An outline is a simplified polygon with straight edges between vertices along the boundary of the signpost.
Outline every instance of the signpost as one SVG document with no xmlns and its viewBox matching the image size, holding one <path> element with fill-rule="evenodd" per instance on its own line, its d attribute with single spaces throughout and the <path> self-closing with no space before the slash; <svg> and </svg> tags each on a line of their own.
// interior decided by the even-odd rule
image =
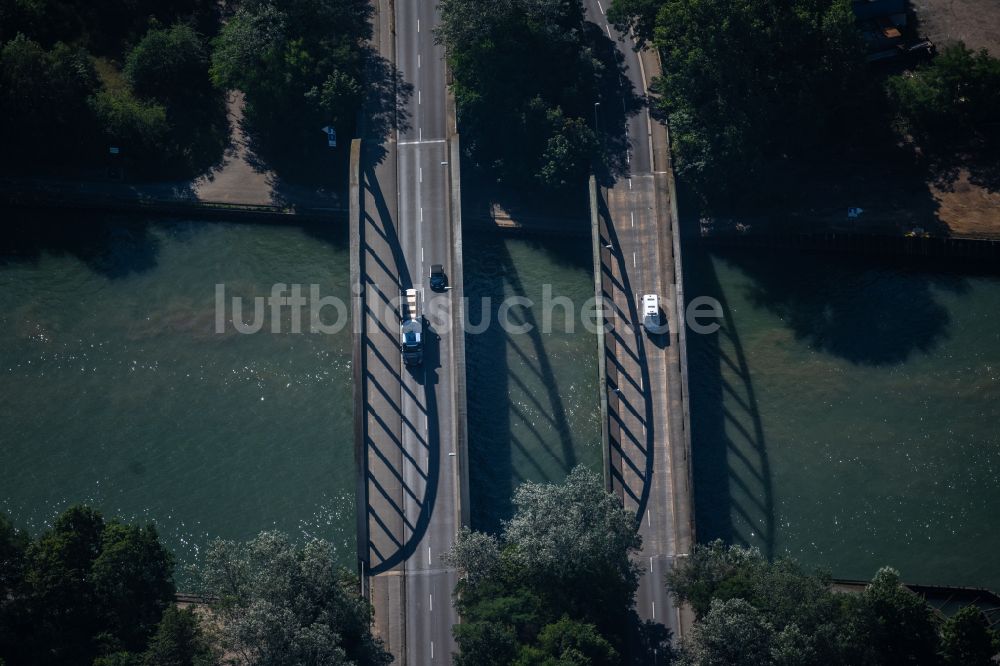
<svg viewBox="0 0 1000 666">
<path fill-rule="evenodd" d="M 335 128 L 328 126 L 321 129 L 327 134 L 328 143 L 328 147 L 333 148 L 337 147 L 337 139 L 336 132 Z"/>
</svg>

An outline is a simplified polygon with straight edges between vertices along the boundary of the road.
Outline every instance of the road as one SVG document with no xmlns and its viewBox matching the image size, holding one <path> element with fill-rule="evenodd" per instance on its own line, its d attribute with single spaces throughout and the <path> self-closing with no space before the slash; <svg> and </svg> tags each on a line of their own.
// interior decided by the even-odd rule
<svg viewBox="0 0 1000 666">
<path fill-rule="evenodd" d="M 358 526 L 368 547 L 359 549 L 376 614 L 375 628 L 399 664 L 448 664 L 455 647 L 451 629 L 458 619 L 450 597 L 458 575 L 443 565 L 440 557 L 450 549 L 463 521 L 460 435 L 464 427 L 464 382 L 463 333 L 455 324 L 461 288 L 437 294 L 428 288 L 429 266 L 440 262 L 450 276 L 462 276 L 452 224 L 452 146 L 455 140 L 449 114 L 443 49 L 435 44 L 432 31 L 438 20 L 435 2 L 379 3 L 376 43 L 381 56 L 398 71 L 403 84 L 398 93 L 399 123 L 387 133 L 368 132 L 362 153 L 361 230 L 358 244 L 363 324 L 360 329 L 364 457 L 367 472 L 364 487 L 366 511 Z M 400 293 L 411 287 L 420 290 L 426 317 L 424 363 L 415 369 L 402 366 L 398 345 Z"/>
<path fill-rule="evenodd" d="M 636 511 L 644 546 L 636 559 L 644 571 L 635 605 L 641 618 L 664 624 L 678 637 L 682 630 L 682 615 L 663 585 L 663 577 L 676 559 L 689 553 L 693 535 L 682 374 L 680 328 L 683 324 L 677 290 L 679 267 L 674 253 L 666 127 L 652 120 L 647 106 L 638 108 L 630 101 L 635 97 L 648 98 L 651 79 L 659 71 L 655 54 L 635 52 L 633 39 L 621 36 L 607 21 L 601 0 L 585 0 L 587 19 L 600 27 L 619 51 L 624 69 L 619 90 L 622 113 L 618 112 L 618 101 L 605 97 L 596 111 L 599 130 L 607 137 L 623 137 L 628 150 L 618 172 L 606 177 L 599 190 L 599 227 L 601 235 L 601 266 L 605 302 L 613 308 L 612 329 L 605 337 L 611 486 L 627 508 Z M 641 325 L 641 299 L 644 294 L 657 294 L 670 331 L 652 336 Z"/>
</svg>

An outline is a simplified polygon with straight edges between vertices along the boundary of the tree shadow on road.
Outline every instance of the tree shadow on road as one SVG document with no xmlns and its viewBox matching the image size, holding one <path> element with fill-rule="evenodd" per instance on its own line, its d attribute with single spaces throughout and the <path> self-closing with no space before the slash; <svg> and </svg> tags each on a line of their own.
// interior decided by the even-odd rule
<svg viewBox="0 0 1000 666">
<path fill-rule="evenodd" d="M 615 180 L 630 173 L 627 155 L 629 148 L 629 139 L 625 129 L 628 119 L 646 108 L 648 102 L 643 95 L 636 92 L 629 77 L 621 49 L 629 47 L 613 40 L 596 24 L 587 21 L 585 25 L 585 40 L 600 65 L 598 71 L 599 75 L 595 84 L 598 96 L 595 121 L 599 130 L 600 150 L 595 168 L 599 183 L 603 186 L 612 186 Z"/>
</svg>

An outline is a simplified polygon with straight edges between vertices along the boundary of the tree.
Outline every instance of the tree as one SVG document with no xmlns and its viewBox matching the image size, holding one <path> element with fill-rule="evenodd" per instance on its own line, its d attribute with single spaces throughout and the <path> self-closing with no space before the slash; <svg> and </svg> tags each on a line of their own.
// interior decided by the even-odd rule
<svg viewBox="0 0 1000 666">
<path fill-rule="evenodd" d="M 145 645 L 168 605 L 172 603 L 175 592 L 173 581 L 174 558 L 160 543 L 154 526 L 137 527 L 114 522 L 106 527 L 102 536 L 101 554 L 93 561 L 91 578 L 100 606 L 106 609 L 108 630 L 116 636 L 125 650 L 140 651 Z"/>
<path fill-rule="evenodd" d="M 214 42 L 211 72 L 213 80 L 222 88 L 242 90 L 246 96 L 246 116 L 254 131 L 255 147 L 269 158 L 279 170 L 291 168 L 305 160 L 310 162 L 297 170 L 301 176 L 329 151 L 318 130 L 327 125 L 336 126 L 341 135 L 352 136 L 356 127 L 356 119 L 364 98 L 365 41 L 369 38 L 371 6 L 363 0 L 290 0 L 279 4 L 264 0 L 248 0 L 241 4 Z"/>
<path fill-rule="evenodd" d="M 14 600 L 21 594 L 24 574 L 24 558 L 29 542 L 26 533 L 14 527 L 4 515 L 0 513 L 0 665 L 3 661 L 2 655 L 8 652 L 8 646 L 18 641 L 20 632 L 18 625 L 19 610 Z"/>
<path fill-rule="evenodd" d="M 693 666 L 770 666 L 773 662 L 771 651 L 775 636 L 774 627 L 764 618 L 763 614 L 746 601 L 737 598 L 725 601 L 713 600 L 710 607 L 695 627 L 692 640 L 688 644 L 684 663 Z"/>
<path fill-rule="evenodd" d="M 907 664 L 936 664 L 939 638 L 938 628 L 932 612 L 925 601 L 900 584 L 898 572 L 887 567 L 879 570 L 862 595 L 849 598 L 851 619 L 849 643 L 859 652 L 856 663 L 860 666 L 872 665 L 888 666 Z"/>
<path fill-rule="evenodd" d="M 170 130 L 165 109 L 162 105 L 140 101 L 127 90 L 105 91 L 98 92 L 91 100 L 91 106 L 107 142 L 120 148 L 124 157 L 136 166 L 150 168 L 161 160 L 159 150 Z"/>
<path fill-rule="evenodd" d="M 168 29 L 151 29 L 128 54 L 123 71 L 124 76 L 137 96 L 167 104 L 171 101 L 202 94 L 209 83 L 208 75 L 209 55 L 202 39 L 189 25 L 177 24 Z"/>
<path fill-rule="evenodd" d="M 634 26 L 645 39 L 651 36 L 662 57 L 663 75 L 654 84 L 661 108 L 670 121 L 676 170 L 706 205 L 709 200 L 716 205 L 769 196 L 767 173 L 770 166 L 835 148 L 865 124 L 857 120 L 878 114 L 865 68 L 864 50 L 848 0 L 793 0 L 777 3 L 754 0 L 614 0 L 608 14 L 621 27 Z M 650 32 L 650 20 L 655 10 L 655 26 Z"/>
<path fill-rule="evenodd" d="M 389 664 L 392 658 L 370 631 L 371 608 L 357 592 L 356 583 L 347 573 L 334 568 L 331 544 L 316 539 L 297 549 L 283 534 L 264 532 L 249 542 L 217 540 L 208 548 L 204 561 L 197 571 L 202 593 L 219 600 L 212 609 L 220 621 L 219 637 L 222 649 L 237 656 L 239 663 L 279 666 L 307 663 Z"/>
<path fill-rule="evenodd" d="M 629 557 L 640 545 L 635 515 L 625 510 L 613 495 L 606 493 L 599 475 L 577 466 L 563 484 L 524 483 L 519 487 L 514 496 L 515 515 L 505 525 L 500 539 L 464 529 L 446 560 L 463 574 L 456 588 L 456 604 L 464 622 L 453 629 L 461 651 L 456 663 L 468 665 L 507 664 L 594 664 L 617 663 L 631 620 L 634 593 L 638 583 L 638 570 Z"/>
<path fill-rule="evenodd" d="M 641 47 L 653 38 L 657 14 L 664 1 L 661 0 L 614 0 L 610 5 L 606 14 L 609 21 L 615 26 L 618 31 L 624 33 L 633 32 Z"/>
<path fill-rule="evenodd" d="M 85 138 L 93 134 L 87 100 L 98 88 L 97 75 L 87 53 L 60 43 L 49 51 L 23 35 L 18 35 L 0 48 L 0 139 L 4 146 L 4 159 L 20 167 L 53 160 L 54 155 L 60 156 L 57 161 L 73 160 L 77 152 L 87 145 Z"/>
<path fill-rule="evenodd" d="M 477 165 L 502 182 L 549 191 L 584 182 L 587 168 L 595 156 L 596 143 L 589 125 L 594 101 L 598 100 L 598 80 L 602 67 L 586 32 L 580 0 L 519 0 L 485 3 L 474 0 L 444 0 L 440 3 L 442 18 L 437 37 L 445 45 L 464 142 Z"/>
<path fill-rule="evenodd" d="M 132 527 L 115 521 L 106 523 L 99 512 L 86 506 L 73 506 L 58 516 L 51 527 L 28 544 L 25 536 L 10 533 L 6 519 L 0 519 L 0 548 L 19 560 L 3 571 L 15 571 L 15 585 L 0 597 L 0 656 L 14 663 L 78 664 L 103 659 L 106 665 L 133 663 L 160 619 L 163 610 L 173 598 L 172 558 L 159 542 L 154 527 Z"/>
<path fill-rule="evenodd" d="M 181 610 L 171 605 L 164 613 L 155 634 L 149 642 L 149 646 L 142 658 L 141 666 L 212 666 L 218 662 L 218 657 L 203 630 L 197 614 L 191 609 Z"/>
<path fill-rule="evenodd" d="M 1000 638 L 990 627 L 985 615 L 976 606 L 966 606 L 945 622 L 942 628 L 941 650 L 944 664 L 948 666 L 988 666 L 993 663 L 993 657 L 1000 652 Z"/>
<path fill-rule="evenodd" d="M 593 625 L 572 620 L 565 617 L 544 627 L 539 634 L 537 647 L 526 647 L 516 662 L 514 666 L 612 666 L 621 663 L 618 653 Z"/>
<path fill-rule="evenodd" d="M 219 160 L 229 139 L 229 128 L 222 92 L 213 85 L 209 73 L 209 53 L 203 38 L 187 24 L 177 24 L 168 29 L 152 28 L 128 54 L 123 73 L 134 95 L 147 108 L 163 107 L 165 117 L 165 127 L 158 143 L 157 155 L 166 172 L 175 171 L 181 176 L 201 172 Z"/>
<path fill-rule="evenodd" d="M 894 109 L 897 129 L 903 134 L 911 136 L 926 149 L 950 152 L 980 148 L 982 144 L 1000 144 L 1000 63 L 1000 59 L 991 57 L 985 49 L 975 53 L 960 42 L 945 47 L 933 61 L 915 71 L 890 78 L 887 85 Z"/>
</svg>

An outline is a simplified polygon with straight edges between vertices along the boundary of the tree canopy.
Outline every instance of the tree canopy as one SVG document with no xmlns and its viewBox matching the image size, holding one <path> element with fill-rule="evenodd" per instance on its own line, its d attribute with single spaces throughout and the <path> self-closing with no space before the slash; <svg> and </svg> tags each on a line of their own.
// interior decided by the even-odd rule
<svg viewBox="0 0 1000 666">
<path fill-rule="evenodd" d="M 437 37 L 446 47 L 463 139 L 475 163 L 497 180 L 523 187 L 561 188 L 584 182 L 597 146 L 592 121 L 600 68 L 586 31 L 581 0 L 515 0 L 483 3 L 477 0 L 444 0 L 440 3 L 442 20 Z"/>
<path fill-rule="evenodd" d="M 903 134 L 911 137 L 924 148 L 939 154 L 967 150 L 995 151 L 1000 145 L 1000 59 L 991 57 L 985 49 L 975 53 L 962 43 L 946 46 L 934 60 L 913 72 L 894 76 L 887 83 L 893 104 L 897 129 Z"/>
<path fill-rule="evenodd" d="M 718 202 L 767 195 L 763 177 L 769 164 L 812 154 L 838 145 L 879 109 L 870 107 L 863 47 L 848 0 L 791 0 L 779 3 L 756 0 L 614 0 L 608 13 L 620 28 L 634 27 L 641 37 L 651 39 L 662 56 L 663 76 L 654 84 L 669 122 L 677 172 L 706 201 Z"/>
<path fill-rule="evenodd" d="M 154 526 L 131 526 L 115 521 L 106 522 L 95 509 L 78 506 L 69 508 L 55 519 L 53 526 L 32 540 L 10 527 L 6 519 L 0 519 L 0 579 L 7 590 L 0 598 L 0 656 L 10 664 L 71 664 L 90 663 L 96 658 L 119 652 L 142 651 L 168 605 L 173 601 L 173 557 L 160 543 Z"/>
<path fill-rule="evenodd" d="M 181 177 L 200 173 L 220 159 L 229 137 L 222 93 L 213 87 L 208 75 L 209 57 L 205 36 L 215 31 L 216 3 L 203 0 L 102 0 L 82 3 L 75 0 L 0 0 L 0 136 L 6 148 L 0 166 L 19 174 L 109 167 L 109 147 L 120 149 L 116 161 L 138 176 Z"/>
<path fill-rule="evenodd" d="M 942 623 L 924 600 L 901 584 L 898 573 L 888 568 L 881 569 L 860 595 L 833 591 L 828 573 L 805 570 L 789 558 L 770 562 L 756 550 L 716 542 L 696 546 L 690 558 L 670 571 L 665 582 L 679 602 L 688 602 L 698 615 L 695 627 L 683 646 L 682 663 L 691 666 L 776 666 L 807 665 L 880 666 L 955 663 L 986 664 L 997 650 L 996 638 L 977 609 L 971 607 Z"/>
<path fill-rule="evenodd" d="M 236 655 L 239 663 L 278 666 L 304 664 L 384 665 L 391 663 L 391 656 L 371 633 L 371 608 L 357 592 L 357 580 L 347 573 L 334 567 L 332 545 L 317 539 L 297 548 L 281 533 L 265 532 L 247 542 L 217 540 L 211 544 L 197 570 L 200 593 L 218 600 L 212 611 L 219 620 L 219 645 L 226 653 Z"/>
<path fill-rule="evenodd" d="M 600 477 L 582 467 L 575 468 L 563 484 L 524 483 L 514 496 L 515 513 L 498 537 L 464 529 L 447 560 L 460 570 L 462 578 L 456 589 L 456 604 L 464 621 L 454 629 L 460 652 L 455 662 L 466 666 L 485 664 L 617 664 L 627 657 L 643 659 L 629 654 L 628 633 L 634 617 L 633 600 L 640 573 L 630 557 L 641 544 L 634 515 L 624 509 L 615 497 L 605 492 Z M 663 635 L 655 647 L 664 651 Z"/>
<path fill-rule="evenodd" d="M 321 130 L 324 126 L 334 126 L 340 136 L 352 137 L 356 131 L 358 113 L 364 100 L 364 68 L 367 56 L 365 42 L 370 36 L 371 5 L 363 0 L 290 0 L 278 3 L 267 0 L 244 0 L 226 24 L 215 42 L 212 60 L 212 77 L 219 87 L 243 90 L 247 103 L 246 116 L 258 150 L 280 170 L 292 168 L 305 158 L 307 167 L 329 152 Z"/>
</svg>

